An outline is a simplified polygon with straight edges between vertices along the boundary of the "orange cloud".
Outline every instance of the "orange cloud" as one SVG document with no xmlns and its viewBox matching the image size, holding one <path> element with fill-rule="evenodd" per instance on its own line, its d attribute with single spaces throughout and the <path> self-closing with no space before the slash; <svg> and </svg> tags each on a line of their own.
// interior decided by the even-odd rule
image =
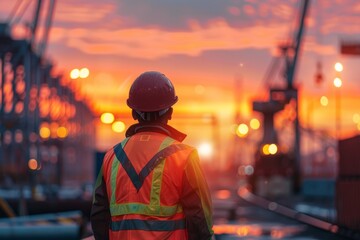
<svg viewBox="0 0 360 240">
<path fill-rule="evenodd" d="M 61 28 L 54 28 L 52 40 L 55 42 L 63 42 L 70 47 L 78 49 L 89 54 L 108 54 L 123 55 L 136 58 L 147 59 L 153 59 L 167 56 L 173 54 L 180 54 L 192 56 L 199 56 L 203 51 L 216 50 L 230 50 L 250 48 L 262 49 L 271 48 L 275 45 L 279 37 L 284 35 L 288 28 L 287 23 L 279 24 L 274 24 L 267 26 L 253 26 L 240 29 L 229 26 L 223 19 L 218 19 L 213 21 L 206 27 L 201 27 L 193 22 L 190 26 L 195 26 L 189 31 L 167 31 L 156 28 L 149 28 L 145 29 L 139 28 L 132 28 L 117 30 L 111 30 L 103 28 L 99 29 L 94 29 L 80 28 L 64 30 Z"/>
<path fill-rule="evenodd" d="M 329 16 L 324 23 L 322 27 L 322 31 L 324 34 L 337 33 L 348 34 L 352 34 L 360 32 L 360 28 L 359 24 L 354 24 L 356 23 L 360 23 L 360 16 L 358 15 L 348 15 L 340 14 L 342 15 L 337 15 Z"/>
<path fill-rule="evenodd" d="M 294 8 L 286 4 L 277 4 L 272 6 L 272 12 L 274 15 L 275 16 L 279 17 L 283 19 L 291 19 L 294 14 Z"/>
<path fill-rule="evenodd" d="M 305 39 L 305 41 L 302 46 L 304 51 L 307 52 L 311 52 L 316 53 L 320 55 L 326 56 L 327 55 L 332 55 L 337 54 L 338 51 L 337 46 L 332 45 L 330 44 L 318 43 L 314 37 L 310 36 L 306 36 Z"/>
<path fill-rule="evenodd" d="M 96 2 L 88 2 L 85 4 L 77 5 L 75 8 L 73 1 L 62 1 L 61 4 L 58 4 L 55 13 L 55 22 L 66 22 L 74 24 L 75 23 L 88 23 L 100 21 L 106 16 L 114 11 L 116 6 L 115 4 L 107 4 L 100 1 Z"/>
</svg>

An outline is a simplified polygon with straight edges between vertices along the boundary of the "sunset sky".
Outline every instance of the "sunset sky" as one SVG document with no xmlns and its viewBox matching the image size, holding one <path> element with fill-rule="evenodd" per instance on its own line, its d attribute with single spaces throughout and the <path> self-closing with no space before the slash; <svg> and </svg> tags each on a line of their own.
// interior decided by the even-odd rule
<svg viewBox="0 0 360 240">
<path fill-rule="evenodd" d="M 86 79 L 75 80 L 80 87 L 83 94 L 90 100 L 95 112 L 99 114 L 105 111 L 111 111 L 123 117 L 131 113 L 125 103 L 130 85 L 138 75 L 147 70 L 157 70 L 166 74 L 174 82 L 179 100 L 175 108 L 175 116 L 196 121 L 204 114 L 210 114 L 218 118 L 221 135 L 226 135 L 231 131 L 229 127 L 234 123 L 236 105 L 240 106 L 241 120 L 247 124 L 252 117 L 262 118 L 252 111 L 252 100 L 257 99 L 266 100 L 268 91 L 263 79 L 274 56 L 278 54 L 277 47 L 280 43 L 293 38 L 296 31 L 300 1 L 290 0 L 150 0 L 104 0 L 100 1 L 88 0 L 59 0 L 56 5 L 46 56 L 55 64 L 56 73 L 63 74 L 63 79 L 68 80 L 70 69 L 88 67 L 91 75 Z M 357 126 L 353 120 L 354 114 L 360 114 L 360 56 L 346 56 L 340 54 L 340 44 L 342 40 L 360 42 L 360 0 L 315 0 L 310 2 L 301 54 L 295 80 L 300 90 L 300 119 L 303 126 L 309 126 L 333 132 L 335 127 L 335 89 L 332 82 L 336 74 L 333 66 L 339 60 L 343 65 L 341 95 L 341 127 L 344 137 L 358 133 Z M 192 124 L 183 120 L 174 120 L 174 124 L 181 130 L 188 131 L 190 141 L 195 143 L 197 138 L 190 136 L 200 130 L 199 126 L 211 128 L 212 124 Z M 123 136 L 114 136 L 108 129 L 99 127 L 98 148 L 105 148 Z M 0 1 L 0 20 L 5 22 L 17 1 Z M 316 64 L 321 61 L 324 80 L 320 85 L 315 85 Z M 19 22 L 19 26 L 31 20 L 35 1 L 31 1 L 25 15 Z M 319 100 L 322 95 L 328 96 L 329 104 L 325 107 L 321 106 Z M 24 30 L 20 26 L 13 31 L 16 36 L 24 35 Z M 278 73 L 274 78 L 276 84 L 285 82 Z M 132 119 L 126 118 L 125 123 L 130 123 Z M 205 135 L 211 135 L 208 130 Z"/>
</svg>

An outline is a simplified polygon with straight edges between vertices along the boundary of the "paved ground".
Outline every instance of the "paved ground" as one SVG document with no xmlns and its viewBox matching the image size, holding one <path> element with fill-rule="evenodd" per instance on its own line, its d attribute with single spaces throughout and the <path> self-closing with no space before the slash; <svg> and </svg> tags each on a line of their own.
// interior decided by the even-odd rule
<svg viewBox="0 0 360 240">
<path fill-rule="evenodd" d="M 354 236 L 353 233 L 345 232 L 332 223 L 334 216 L 331 205 L 319 204 L 316 202 L 305 202 L 302 197 L 296 196 L 270 201 L 252 194 L 245 190 L 243 192 L 236 182 L 231 179 L 227 181 L 223 178 L 216 178 L 216 181 L 210 183 L 212 195 L 214 211 L 214 222 L 215 240 L 233 240 L 237 239 L 250 240 L 288 239 L 297 240 L 337 240 L 360 239 L 360 236 Z M 94 238 L 90 237 L 85 240 L 90 240 Z"/>
<path fill-rule="evenodd" d="M 254 195 L 245 188 L 231 180 L 226 181 L 222 178 L 223 182 L 211 182 L 210 185 L 213 196 L 214 216 L 214 228 L 216 235 L 216 240 L 246 239 L 250 240 L 281 239 L 306 240 L 335 240 L 360 239 L 360 234 L 359 236 L 350 231 L 339 227 L 330 220 L 334 218 L 334 213 L 325 203 L 323 206 L 329 215 L 323 216 L 324 211 L 319 211 L 322 207 L 312 202 L 305 202 L 301 196 L 290 196 L 279 201 L 272 200 L 272 201 Z"/>
<path fill-rule="evenodd" d="M 241 200 L 237 201 L 237 205 L 235 213 L 229 209 L 227 209 L 223 206 L 230 206 L 235 202 L 229 203 L 233 200 L 215 200 L 214 203 L 214 228 L 216 235 L 216 240 L 245 239 L 253 240 L 258 239 L 277 239 L 310 240 L 343 240 L 347 238 L 334 235 L 330 232 L 322 230 L 278 214 L 270 210 L 266 210 L 260 207 L 258 207 Z"/>
</svg>

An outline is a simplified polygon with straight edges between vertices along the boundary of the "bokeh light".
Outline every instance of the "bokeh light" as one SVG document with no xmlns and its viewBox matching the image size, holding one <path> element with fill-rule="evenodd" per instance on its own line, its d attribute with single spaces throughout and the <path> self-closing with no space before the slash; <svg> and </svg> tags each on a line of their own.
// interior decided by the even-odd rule
<svg viewBox="0 0 360 240">
<path fill-rule="evenodd" d="M 340 78 L 336 77 L 333 82 L 334 86 L 338 88 L 340 88 L 342 85 L 342 80 Z"/>
<path fill-rule="evenodd" d="M 359 123 L 360 121 L 360 114 L 356 113 L 354 114 L 353 115 L 352 119 L 354 123 Z"/>
<path fill-rule="evenodd" d="M 220 190 L 216 191 L 215 195 L 217 199 L 223 199 L 221 200 L 229 199 L 231 195 L 231 192 L 229 190 L 223 189 L 224 190 Z"/>
<path fill-rule="evenodd" d="M 334 69 L 338 72 L 342 72 L 343 70 L 343 65 L 339 62 L 338 62 L 334 65 Z"/>
<path fill-rule="evenodd" d="M 262 148 L 262 153 L 265 155 L 274 155 L 278 152 L 278 148 L 276 144 L 272 143 L 273 144 L 264 144 Z"/>
<path fill-rule="evenodd" d="M 38 163 L 36 159 L 30 159 L 28 162 L 28 168 L 31 170 L 36 170 L 38 167 Z"/>
<path fill-rule="evenodd" d="M 88 68 L 82 68 L 79 72 L 79 77 L 82 78 L 87 78 L 89 76 L 90 72 Z"/>
<path fill-rule="evenodd" d="M 62 126 L 58 128 L 57 131 L 57 136 L 60 138 L 66 138 L 68 135 L 68 129 L 65 127 Z"/>
<path fill-rule="evenodd" d="M 250 127 L 255 130 L 260 128 L 260 121 L 258 119 L 254 118 L 250 120 Z"/>
<path fill-rule="evenodd" d="M 47 126 L 42 126 L 39 131 L 39 134 L 41 138 L 46 139 L 50 137 L 51 133 L 50 128 Z"/>
<path fill-rule="evenodd" d="M 116 121 L 114 122 L 113 122 L 112 126 L 112 130 L 117 133 L 119 133 L 124 132 L 125 128 L 125 126 L 124 122 L 120 121 Z"/>
<path fill-rule="evenodd" d="M 254 172 L 254 167 L 252 165 L 249 165 L 245 166 L 244 170 L 246 175 L 252 175 Z"/>
<path fill-rule="evenodd" d="M 243 137 L 247 135 L 249 131 L 249 129 L 247 125 L 243 123 L 241 124 L 237 127 L 236 133 L 239 137 Z"/>
<path fill-rule="evenodd" d="M 265 155 L 269 155 L 270 154 L 269 151 L 269 144 L 264 144 L 262 148 L 262 153 Z"/>
<path fill-rule="evenodd" d="M 71 69 L 70 76 L 71 79 L 76 79 L 80 77 L 80 70 L 78 69 L 73 69 L 72 71 Z"/>
<path fill-rule="evenodd" d="M 103 113 L 100 118 L 102 123 L 106 124 L 110 124 L 113 123 L 114 119 L 115 119 L 113 114 L 111 113 Z"/>
<path fill-rule="evenodd" d="M 329 101 L 327 97 L 326 96 L 322 96 L 320 99 L 320 104 L 323 106 L 327 106 Z"/>
<path fill-rule="evenodd" d="M 213 151 L 212 145 L 210 143 L 206 142 L 205 142 L 201 144 L 200 144 L 198 148 L 199 155 L 202 157 L 210 157 L 212 155 Z"/>
<path fill-rule="evenodd" d="M 268 150 L 271 155 L 273 155 L 277 153 L 278 149 L 277 145 L 273 143 L 274 144 L 270 144 Z"/>
</svg>

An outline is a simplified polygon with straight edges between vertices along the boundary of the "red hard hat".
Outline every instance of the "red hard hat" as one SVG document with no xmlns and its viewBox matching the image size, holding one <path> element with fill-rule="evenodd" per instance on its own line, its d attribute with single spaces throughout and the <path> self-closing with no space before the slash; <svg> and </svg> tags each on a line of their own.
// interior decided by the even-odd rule
<svg viewBox="0 0 360 240">
<path fill-rule="evenodd" d="M 178 98 L 175 94 L 175 90 L 173 85 L 169 79 L 163 74 L 159 72 L 153 71 L 149 71 L 143 73 L 135 79 L 130 89 L 129 93 L 129 97 L 127 100 L 127 105 L 132 109 L 143 112 L 153 112 L 158 111 L 169 108 L 177 102 Z"/>
</svg>

